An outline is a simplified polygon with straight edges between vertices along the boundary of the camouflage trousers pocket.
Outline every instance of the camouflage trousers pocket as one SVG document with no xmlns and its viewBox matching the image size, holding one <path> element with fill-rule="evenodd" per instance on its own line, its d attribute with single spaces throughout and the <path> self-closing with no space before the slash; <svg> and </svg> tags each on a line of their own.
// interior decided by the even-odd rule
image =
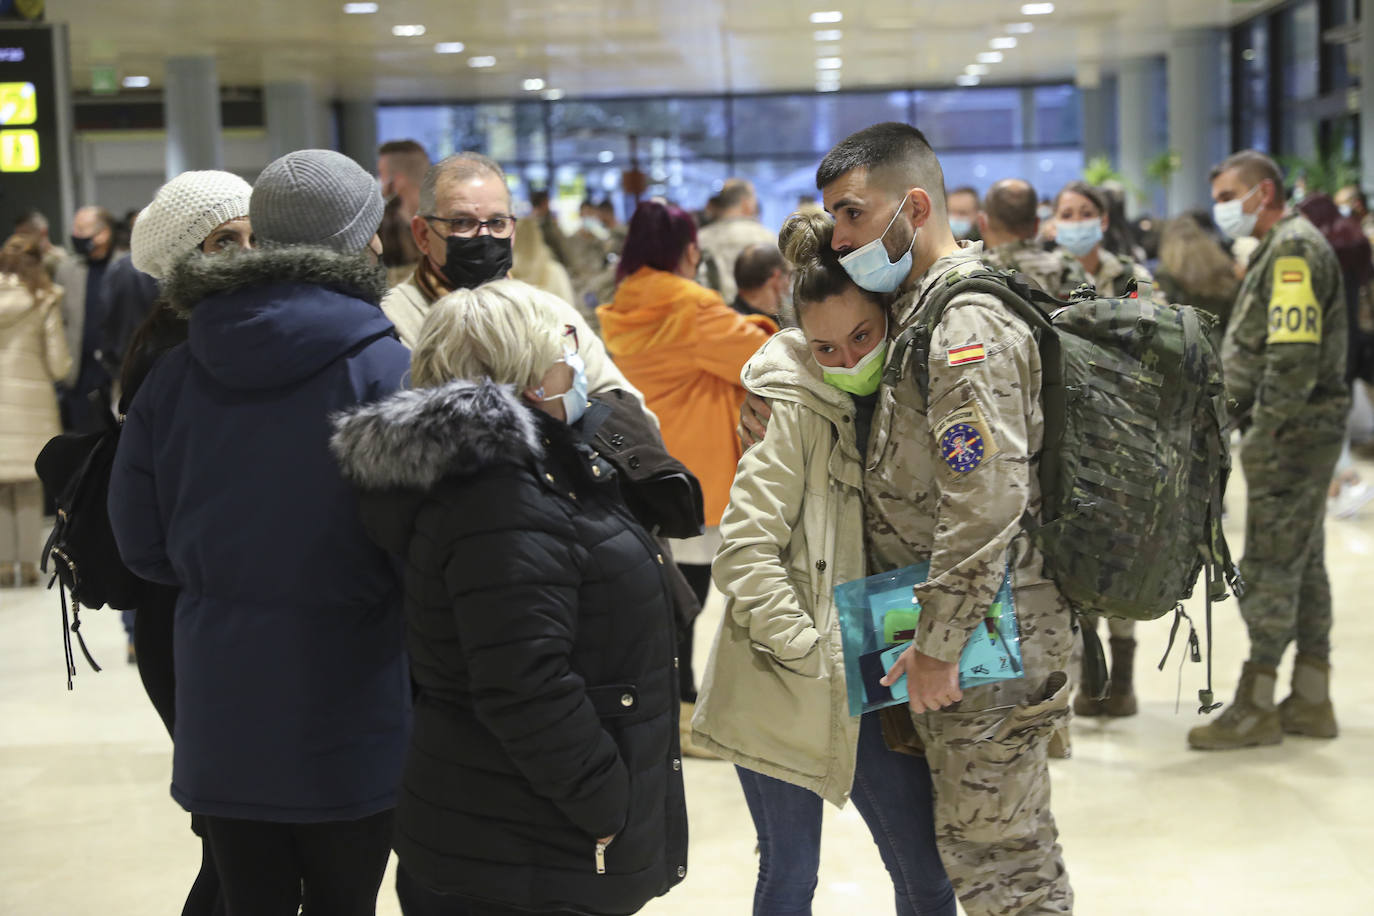
<svg viewBox="0 0 1374 916">
<path fill-rule="evenodd" d="M 937 835 L 943 842 L 1003 845 L 1036 836 L 1050 820 L 1047 750 L 1050 735 L 1067 720 L 1071 692 L 1065 672 L 1053 672 L 1047 682 L 1043 698 L 1030 704 L 971 712 L 942 713 L 927 746 L 934 778 Z"/>
</svg>

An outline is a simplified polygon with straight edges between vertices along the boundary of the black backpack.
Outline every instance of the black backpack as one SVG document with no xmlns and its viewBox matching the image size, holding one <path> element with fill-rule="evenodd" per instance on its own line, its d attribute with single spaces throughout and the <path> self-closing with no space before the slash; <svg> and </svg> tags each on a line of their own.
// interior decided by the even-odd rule
<svg viewBox="0 0 1374 916">
<path fill-rule="evenodd" d="M 105 605 L 115 610 L 135 609 L 146 584 L 123 564 L 114 538 L 106 504 L 114 458 L 120 437 L 121 423 L 104 411 L 100 412 L 109 419 L 107 429 L 98 432 L 62 434 L 49 441 L 34 463 L 38 475 L 57 505 L 57 522 L 42 554 L 41 569 L 47 574 L 51 562 L 53 575 L 48 587 L 58 586 L 61 599 L 68 686 L 71 690 L 75 667 L 70 635 L 75 634 L 82 652 L 94 671 L 101 670 L 91 655 L 80 632 L 79 612 L 82 606 L 96 610 Z M 70 620 L 66 594 L 71 593 Z"/>
</svg>

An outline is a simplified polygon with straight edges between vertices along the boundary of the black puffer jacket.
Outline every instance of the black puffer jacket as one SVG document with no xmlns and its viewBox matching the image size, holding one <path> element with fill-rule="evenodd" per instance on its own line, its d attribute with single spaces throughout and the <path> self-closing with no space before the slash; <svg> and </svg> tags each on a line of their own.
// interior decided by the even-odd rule
<svg viewBox="0 0 1374 916">
<path fill-rule="evenodd" d="M 507 387 L 456 381 L 437 388 L 403 392 L 340 418 L 332 444 L 347 477 L 361 488 L 363 522 L 378 544 L 404 558 L 408 645 L 417 692 L 413 735 L 397 815 L 396 852 L 411 875 L 432 890 L 529 909 L 563 909 L 600 914 L 631 914 L 685 876 L 687 835 L 679 746 L 673 619 L 659 549 L 624 507 L 614 470 L 565 425 L 519 403 Z M 596 837 L 616 834 L 599 875 Z"/>
</svg>

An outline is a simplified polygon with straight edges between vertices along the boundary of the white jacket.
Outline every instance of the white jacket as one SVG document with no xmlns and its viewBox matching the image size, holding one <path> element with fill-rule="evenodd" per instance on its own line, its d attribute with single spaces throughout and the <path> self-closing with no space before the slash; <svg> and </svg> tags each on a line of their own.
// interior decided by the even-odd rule
<svg viewBox="0 0 1374 916">
<path fill-rule="evenodd" d="M 848 713 L 839 620 L 833 604 L 834 585 L 866 576 L 863 540 L 862 463 L 855 441 L 854 404 L 850 396 L 825 383 L 800 329 L 788 329 L 774 336 L 746 365 L 742 378 L 747 389 L 771 400 L 772 414 L 764 441 L 743 455 L 720 528 L 724 541 L 713 567 L 714 582 L 727 596 L 726 612 L 714 642 L 692 724 L 694 742 L 741 766 L 810 789 L 840 807 L 848 800 L 854 775 L 860 721 Z"/>
</svg>

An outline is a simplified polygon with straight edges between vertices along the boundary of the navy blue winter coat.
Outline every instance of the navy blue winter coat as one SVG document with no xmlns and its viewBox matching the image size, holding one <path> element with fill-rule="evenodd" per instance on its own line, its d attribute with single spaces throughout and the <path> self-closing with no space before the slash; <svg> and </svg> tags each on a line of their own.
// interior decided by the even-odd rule
<svg viewBox="0 0 1374 916">
<path fill-rule="evenodd" d="M 329 452 L 330 416 L 399 389 L 410 357 L 377 304 L 384 290 L 377 271 L 361 259 L 297 247 L 187 259 L 168 277 L 163 290 L 176 307 L 190 310 L 189 341 L 163 357 L 144 382 L 128 412 L 110 483 L 109 510 L 121 556 L 137 575 L 180 588 L 174 627 L 176 702 L 172 796 L 191 812 L 233 818 L 299 823 L 357 819 L 394 807 L 409 730 L 409 683 L 403 648 L 402 594 L 395 567 L 362 530 L 357 499 Z"/>
</svg>

